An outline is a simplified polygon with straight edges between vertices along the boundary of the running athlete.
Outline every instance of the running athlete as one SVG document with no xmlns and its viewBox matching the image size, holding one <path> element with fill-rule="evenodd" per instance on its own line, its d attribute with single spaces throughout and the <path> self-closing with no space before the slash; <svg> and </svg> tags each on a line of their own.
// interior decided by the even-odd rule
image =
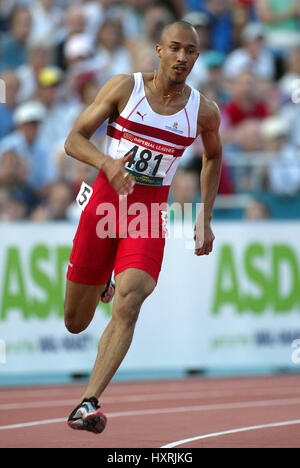
<svg viewBox="0 0 300 468">
<path fill-rule="evenodd" d="M 214 238 L 210 223 L 213 207 L 219 184 L 222 155 L 222 148 L 219 134 L 220 114 L 217 105 L 186 84 L 186 79 L 199 55 L 199 36 L 191 24 L 181 21 L 167 25 L 163 30 L 160 42 L 155 48 L 160 60 L 157 71 L 153 73 L 135 73 L 131 75 L 118 75 L 109 80 L 100 91 L 93 104 L 88 107 L 77 120 L 65 143 L 66 153 L 99 169 L 99 174 L 92 188 L 85 187 L 81 193 L 81 200 L 85 205 L 74 240 L 67 276 L 65 304 L 65 324 L 70 333 L 80 333 L 88 326 L 92 319 L 101 296 L 103 300 L 111 300 L 113 288 L 110 280 L 113 270 L 115 278 L 115 294 L 112 311 L 112 318 L 100 339 L 98 353 L 90 379 L 81 401 L 69 416 L 68 423 L 71 428 L 100 433 L 105 429 L 106 418 L 99 408 L 98 400 L 122 362 L 130 346 L 140 309 L 144 301 L 154 290 L 160 273 L 165 241 L 163 230 L 163 212 L 167 202 L 171 182 L 185 148 L 201 134 L 204 150 L 201 177 L 201 192 L 204 214 L 203 239 L 200 243 L 195 229 L 195 255 L 208 255 L 212 250 Z M 141 236 L 124 235 L 120 199 L 127 202 L 127 215 L 135 203 L 142 203 L 149 215 L 149 223 Z M 103 203 L 107 208 L 107 203 L 116 210 L 118 220 L 113 228 L 113 235 L 104 237 L 99 231 L 104 214 Z M 108 119 L 106 155 L 99 151 L 89 140 L 97 128 Z M 155 205 L 160 207 L 159 221 L 151 227 L 151 208 Z M 129 226 L 128 218 L 125 223 L 125 229 Z"/>
</svg>

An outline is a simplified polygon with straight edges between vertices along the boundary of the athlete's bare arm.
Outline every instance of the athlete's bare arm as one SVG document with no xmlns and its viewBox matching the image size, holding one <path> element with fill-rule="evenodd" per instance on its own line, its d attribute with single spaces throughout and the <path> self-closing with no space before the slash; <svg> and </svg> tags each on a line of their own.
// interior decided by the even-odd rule
<svg viewBox="0 0 300 468">
<path fill-rule="evenodd" d="M 104 171 L 109 181 L 118 194 L 127 194 L 131 192 L 134 184 L 134 180 L 131 175 L 125 178 L 125 164 L 130 157 L 119 159 L 114 159 L 102 153 L 89 141 L 92 136 L 98 127 L 108 119 L 113 119 L 121 113 L 132 91 L 134 83 L 132 75 L 116 75 L 105 84 L 98 94 L 94 102 L 84 110 L 75 123 L 65 143 L 65 150 L 67 154 L 81 161 Z"/>
<path fill-rule="evenodd" d="M 220 122 L 220 112 L 216 103 L 206 98 L 202 95 L 198 118 L 198 132 L 201 136 L 204 149 L 202 161 L 202 168 L 200 182 L 201 186 L 202 216 L 199 216 L 195 227 L 195 254 L 199 256 L 204 254 L 208 255 L 212 250 L 213 246 L 214 236 L 210 224 L 212 216 L 212 212 L 219 186 L 222 162 L 222 145 L 219 132 Z"/>
</svg>

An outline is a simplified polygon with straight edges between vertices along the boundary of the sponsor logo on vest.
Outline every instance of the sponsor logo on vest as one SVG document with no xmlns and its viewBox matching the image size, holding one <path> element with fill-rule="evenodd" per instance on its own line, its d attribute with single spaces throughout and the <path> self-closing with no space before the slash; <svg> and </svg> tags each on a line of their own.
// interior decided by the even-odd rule
<svg viewBox="0 0 300 468">
<path fill-rule="evenodd" d="M 178 124 L 178 122 L 174 122 L 171 128 L 171 126 L 166 126 L 164 127 L 168 130 L 170 130 L 179 134 L 183 134 L 184 133 L 183 131 L 178 129 L 179 122 Z"/>
</svg>

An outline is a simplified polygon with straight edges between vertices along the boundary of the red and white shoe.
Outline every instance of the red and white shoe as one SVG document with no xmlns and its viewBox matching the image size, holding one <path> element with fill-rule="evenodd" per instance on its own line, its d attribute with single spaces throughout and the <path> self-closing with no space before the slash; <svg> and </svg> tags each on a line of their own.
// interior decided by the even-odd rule
<svg viewBox="0 0 300 468">
<path fill-rule="evenodd" d="M 91 397 L 91 398 L 83 400 L 72 412 L 69 417 L 68 422 L 69 427 L 76 430 L 85 430 L 97 434 L 101 433 L 105 429 L 107 420 L 106 416 L 100 411 L 100 406 L 98 405 L 98 401 L 96 397 Z"/>
</svg>

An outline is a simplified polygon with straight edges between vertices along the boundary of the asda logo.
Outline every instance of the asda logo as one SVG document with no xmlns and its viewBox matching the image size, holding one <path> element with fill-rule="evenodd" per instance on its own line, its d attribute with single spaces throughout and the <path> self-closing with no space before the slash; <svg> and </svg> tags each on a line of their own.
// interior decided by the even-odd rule
<svg viewBox="0 0 300 468">
<path fill-rule="evenodd" d="M 217 270 L 213 301 L 213 311 L 215 315 L 221 313 L 224 306 L 231 306 L 235 312 L 240 314 L 245 313 L 262 314 L 269 309 L 278 314 L 284 314 L 296 310 L 300 311 L 299 265 L 296 250 L 290 246 L 282 244 L 267 246 L 258 242 L 249 244 L 241 254 L 237 255 L 233 245 L 223 244 L 217 261 Z"/>
<path fill-rule="evenodd" d="M 69 260 L 71 249 L 70 245 L 52 247 L 42 244 L 37 244 L 26 254 L 21 247 L 13 246 L 6 249 L 4 257 L 0 264 L 3 269 L 0 281 L 0 321 L 4 321 L 12 311 L 17 310 L 26 319 L 34 318 L 47 319 L 50 315 L 54 316 L 63 317 L 64 313 L 64 302 L 66 275 L 66 270 Z M 101 308 L 106 316 L 111 316 L 111 304 L 101 304 Z"/>
<path fill-rule="evenodd" d="M 63 316 L 64 289 L 65 281 L 65 270 L 70 254 L 70 246 L 64 246 L 52 248 L 45 245 L 36 245 L 30 252 L 28 258 L 24 258 L 19 247 L 11 247 L 6 250 L 6 254 L 4 259 L 4 270 L 1 285 L 1 299 L 0 320 L 5 320 L 11 311 L 17 309 L 22 314 L 24 319 L 32 317 L 46 318 L 52 313 Z"/>
</svg>

